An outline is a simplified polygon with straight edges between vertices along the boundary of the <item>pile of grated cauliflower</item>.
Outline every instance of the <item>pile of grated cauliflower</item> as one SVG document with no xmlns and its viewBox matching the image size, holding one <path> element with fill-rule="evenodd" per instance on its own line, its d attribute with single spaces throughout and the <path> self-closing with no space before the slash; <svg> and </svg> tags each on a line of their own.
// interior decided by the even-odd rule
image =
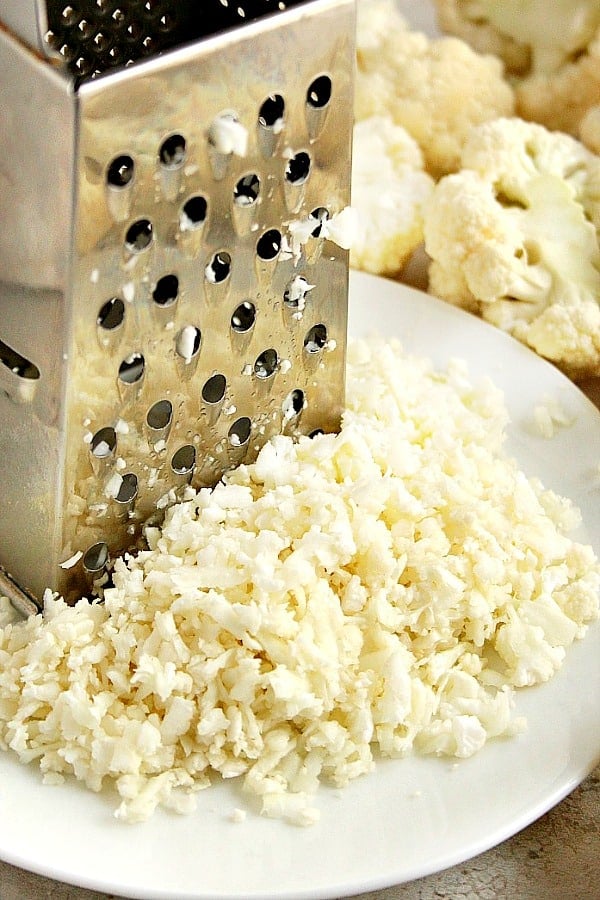
<svg viewBox="0 0 600 900">
<path fill-rule="evenodd" d="M 68 605 L 47 595 L 44 615 L 0 629 L 0 745 L 27 763 L 36 759 L 50 784 L 71 773 L 94 791 L 113 781 L 121 800 L 115 816 L 133 823 L 148 818 L 160 803 L 183 813 L 193 810 L 195 792 L 209 785 L 211 776 L 242 777 L 244 790 L 261 803 L 263 813 L 304 825 L 317 821 L 316 795 L 321 779 L 339 786 L 373 769 L 375 756 L 401 756 L 412 752 L 469 758 L 492 737 L 513 734 L 525 726 L 513 713 L 514 688 L 546 681 L 562 664 L 568 647 L 599 614 L 600 566 L 592 550 L 567 536 L 580 519 L 571 504 L 525 476 L 502 448 L 507 417 L 500 392 L 487 381 L 473 386 L 463 363 L 455 361 L 442 373 L 426 360 L 407 357 L 397 343 L 374 339 L 349 342 L 348 407 L 341 433 L 294 441 L 282 435 L 266 445 L 255 463 L 232 472 L 223 486 L 194 493 L 168 512 L 163 530 L 148 531 L 149 550 L 117 563 L 114 588 L 107 590 L 104 603 Z"/>
</svg>

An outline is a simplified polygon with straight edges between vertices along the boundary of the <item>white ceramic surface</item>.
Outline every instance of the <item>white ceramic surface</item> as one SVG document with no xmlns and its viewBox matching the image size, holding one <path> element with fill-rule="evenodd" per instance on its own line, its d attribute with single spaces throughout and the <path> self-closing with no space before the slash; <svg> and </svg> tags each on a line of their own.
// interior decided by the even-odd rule
<svg viewBox="0 0 600 900">
<path fill-rule="evenodd" d="M 112 819 L 115 797 L 91 794 L 75 784 L 44 787 L 35 768 L 21 767 L 10 755 L 0 753 L 0 859 L 67 882 L 132 898 L 195 900 L 214 898 L 334 898 L 399 883 L 446 868 L 499 843 L 534 820 L 570 792 L 600 758 L 600 625 L 593 626 L 584 640 L 570 649 L 564 668 L 545 686 L 520 692 L 517 712 L 528 717 L 529 730 L 518 738 L 489 743 L 477 757 L 464 761 L 417 758 L 379 763 L 375 772 L 340 791 L 323 788 L 317 800 L 323 815 L 318 825 L 304 830 L 250 813 L 241 824 L 230 820 L 233 810 L 246 804 L 236 784 L 220 784 L 200 794 L 198 812 L 187 818 L 161 812 L 145 824 L 128 827 Z M 403 286 L 353 272 L 351 280 L 351 333 L 361 335 L 373 330 L 400 337 L 407 349 L 443 364 L 451 355 L 467 359 L 474 378 L 487 373 L 504 389 L 512 420 L 508 445 L 526 471 L 577 502 L 584 514 L 583 536 L 600 551 L 600 412 L 569 382 L 550 366 L 498 331 L 463 312 Z M 549 441 L 537 436 L 531 424 L 532 407 L 548 394 L 556 398 L 575 421 Z"/>
</svg>

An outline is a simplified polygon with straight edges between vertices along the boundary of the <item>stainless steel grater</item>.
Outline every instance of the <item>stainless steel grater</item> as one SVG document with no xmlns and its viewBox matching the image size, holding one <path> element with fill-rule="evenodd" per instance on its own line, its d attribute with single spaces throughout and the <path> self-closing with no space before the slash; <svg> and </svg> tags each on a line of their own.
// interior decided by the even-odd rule
<svg viewBox="0 0 600 900">
<path fill-rule="evenodd" d="M 330 239 L 328 226 L 349 202 L 353 96 L 354 4 L 351 0 L 163 2 L 159 0 L 76 0 L 72 3 L 0 0 L 0 565 L 25 592 L 39 599 L 47 586 L 71 601 L 102 586 L 115 555 L 139 545 L 144 522 L 157 521 L 187 486 L 214 485 L 226 470 L 252 458 L 272 434 L 337 430 L 343 403 L 347 313 L 348 253 Z M 15 587 L 12 602 L 27 602 Z"/>
</svg>

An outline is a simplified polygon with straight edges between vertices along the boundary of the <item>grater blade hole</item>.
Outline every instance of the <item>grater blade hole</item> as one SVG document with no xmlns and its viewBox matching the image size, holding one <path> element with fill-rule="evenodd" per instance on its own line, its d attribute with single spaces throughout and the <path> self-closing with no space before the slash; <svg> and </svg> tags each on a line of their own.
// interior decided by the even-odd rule
<svg viewBox="0 0 600 900">
<path fill-rule="evenodd" d="M 171 468 L 176 475 L 190 475 L 193 471 L 196 459 L 196 451 L 193 445 L 184 445 L 177 450 L 173 456 L 171 462 Z"/>
<path fill-rule="evenodd" d="M 275 229 L 270 229 L 261 236 L 256 246 L 257 254 L 260 259 L 267 261 L 274 260 L 278 255 L 281 249 L 282 239 L 281 233 Z"/>
<path fill-rule="evenodd" d="M 295 389 L 290 392 L 284 400 L 282 405 L 282 409 L 285 419 L 290 420 L 299 416 L 305 407 L 305 393 L 300 389 Z"/>
<path fill-rule="evenodd" d="M 159 306 L 165 308 L 174 304 L 178 298 L 179 290 L 179 281 L 176 275 L 170 274 L 162 277 L 157 283 L 152 295 L 153 301 Z"/>
<path fill-rule="evenodd" d="M 117 7 L 113 11 L 110 17 L 112 23 L 112 27 L 116 30 L 118 30 L 124 26 L 126 22 L 126 14 L 121 8 Z"/>
<path fill-rule="evenodd" d="M 187 200 L 182 209 L 180 217 L 180 227 L 182 231 L 194 230 L 202 226 L 206 220 L 208 204 L 206 198 L 201 195 L 196 195 Z"/>
<path fill-rule="evenodd" d="M 137 497 L 138 491 L 138 477 L 133 473 L 128 473 L 123 475 L 121 485 L 115 498 L 118 504 L 129 504 Z"/>
<path fill-rule="evenodd" d="M 238 181 L 234 189 L 234 201 L 236 205 L 244 207 L 253 205 L 258 199 L 260 192 L 260 178 L 254 173 L 246 176 Z"/>
<path fill-rule="evenodd" d="M 143 24 L 139 21 L 135 20 L 128 23 L 126 29 L 127 40 L 134 42 L 139 41 L 144 31 Z"/>
<path fill-rule="evenodd" d="M 311 160 L 309 154 L 304 151 L 301 151 L 291 158 L 286 165 L 285 174 L 286 179 L 291 185 L 298 186 L 304 184 L 307 180 L 309 176 L 311 167 Z"/>
<path fill-rule="evenodd" d="M 117 443 L 117 437 L 115 429 L 111 427 L 103 427 L 93 435 L 90 447 L 91 454 L 98 459 L 106 459 L 114 455 Z"/>
<path fill-rule="evenodd" d="M 228 441 L 231 446 L 235 448 L 241 448 L 249 442 L 251 431 L 251 421 L 249 417 L 241 417 L 234 422 L 228 432 Z"/>
<path fill-rule="evenodd" d="M 93 38 L 93 44 L 95 49 L 97 53 L 102 53 L 108 49 L 110 45 L 110 40 L 108 36 L 102 31 L 98 31 Z"/>
<path fill-rule="evenodd" d="M 171 169 L 180 167 L 184 163 L 186 156 L 186 139 L 180 134 L 174 134 L 163 141 L 159 151 L 159 156 L 161 164 L 166 167 Z"/>
<path fill-rule="evenodd" d="M 119 380 L 126 384 L 134 384 L 140 381 L 144 375 L 145 367 L 145 360 L 143 354 L 135 352 L 122 361 L 119 368 Z"/>
<path fill-rule="evenodd" d="M 308 89 L 306 97 L 306 101 L 308 105 L 316 109 L 321 109 L 328 105 L 330 101 L 332 93 L 332 82 L 330 77 L 326 75 L 321 75 L 312 82 Z"/>
<path fill-rule="evenodd" d="M 83 557 L 83 565 L 84 569 L 88 574 L 93 575 L 101 573 L 107 566 L 109 556 L 108 545 L 104 542 L 99 542 L 88 548 Z"/>
<path fill-rule="evenodd" d="M 260 108 L 258 121 L 261 127 L 273 130 L 278 130 L 283 126 L 283 122 L 285 111 L 285 102 L 283 97 L 279 94 L 271 94 L 263 103 Z"/>
<path fill-rule="evenodd" d="M 147 219 L 140 219 L 132 224 L 127 232 L 125 241 L 127 249 L 132 253 L 141 253 L 149 247 L 153 239 L 153 227 L 151 222 Z"/>
<path fill-rule="evenodd" d="M 88 20 L 84 18 L 79 21 L 77 28 L 78 33 L 80 41 L 86 41 L 92 36 L 94 29 L 93 23 Z"/>
<path fill-rule="evenodd" d="M 220 373 L 217 373 L 206 381 L 202 390 L 202 398 L 206 403 L 211 404 L 220 403 L 225 394 L 226 386 L 226 377 Z"/>
<path fill-rule="evenodd" d="M 277 351 L 273 348 L 269 348 L 258 356 L 254 364 L 254 372 L 257 377 L 261 379 L 268 379 L 274 375 L 279 364 L 279 359 Z"/>
<path fill-rule="evenodd" d="M 302 309 L 305 307 L 307 294 L 315 287 L 309 283 L 303 275 L 297 275 L 289 282 L 284 292 L 283 298 L 285 305 L 293 309 Z"/>
<path fill-rule="evenodd" d="M 324 224 L 330 217 L 329 211 L 324 207 L 318 207 L 311 212 L 309 218 L 315 222 L 315 227 L 311 233 L 312 237 L 318 238 L 321 234 Z"/>
<path fill-rule="evenodd" d="M 91 74 L 94 69 L 94 62 L 92 58 L 84 55 L 79 55 L 75 60 L 73 67 L 76 75 L 80 78 L 84 78 Z"/>
<path fill-rule="evenodd" d="M 173 30 L 177 22 L 176 16 L 171 12 L 168 11 L 161 14 L 158 20 L 158 25 L 160 29 L 164 32 L 169 32 Z"/>
<path fill-rule="evenodd" d="M 238 333 L 245 333 L 251 330 L 254 325 L 256 318 L 256 306 L 250 301 L 245 301 L 239 305 L 233 313 L 231 319 L 231 328 Z"/>
<path fill-rule="evenodd" d="M 11 372 L 21 378 L 28 380 L 38 380 L 40 377 L 40 372 L 37 366 L 32 362 L 24 357 L 0 339 L 0 362 Z"/>
<path fill-rule="evenodd" d="M 173 408 L 172 403 L 168 400 L 164 399 L 159 401 L 152 406 L 148 411 L 146 418 L 147 423 L 149 428 L 155 431 L 159 431 L 165 429 L 171 424 L 173 412 Z"/>
<path fill-rule="evenodd" d="M 197 356 L 200 350 L 202 338 L 200 329 L 191 325 L 186 325 L 179 333 L 176 339 L 175 345 L 177 354 L 188 363 Z"/>
<path fill-rule="evenodd" d="M 73 7 L 69 5 L 65 5 L 62 10 L 61 15 L 61 21 L 64 26 L 67 27 L 74 25 L 77 21 L 78 16 L 76 12 Z"/>
<path fill-rule="evenodd" d="M 313 354 L 322 350 L 325 346 L 328 339 L 326 325 L 319 323 L 311 328 L 307 333 L 304 340 L 304 347 L 308 353 Z"/>
<path fill-rule="evenodd" d="M 205 276 L 207 281 L 214 284 L 222 283 L 229 277 L 231 270 L 231 257 L 226 251 L 219 251 L 213 257 L 205 269 Z"/>
<path fill-rule="evenodd" d="M 108 331 L 112 331 L 120 327 L 123 323 L 125 315 L 125 306 L 124 301 L 117 297 L 113 297 L 102 306 L 98 314 L 97 321 L 98 326 Z"/>
<path fill-rule="evenodd" d="M 110 164 L 107 170 L 106 179 L 109 185 L 116 188 L 123 188 L 130 184 L 133 179 L 135 168 L 134 160 L 129 155 L 118 155 Z"/>
</svg>

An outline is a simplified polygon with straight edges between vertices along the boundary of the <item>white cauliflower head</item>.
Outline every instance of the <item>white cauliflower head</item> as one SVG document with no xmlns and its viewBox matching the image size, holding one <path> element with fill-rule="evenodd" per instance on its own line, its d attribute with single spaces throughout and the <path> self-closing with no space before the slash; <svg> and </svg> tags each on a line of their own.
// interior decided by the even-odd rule
<svg viewBox="0 0 600 900">
<path fill-rule="evenodd" d="M 503 66 L 496 57 L 478 55 L 463 41 L 453 38 L 430 40 L 424 34 L 411 31 L 391 0 L 361 0 L 358 7 L 357 50 L 358 67 L 355 106 L 356 117 L 360 120 L 375 115 L 388 116 L 408 131 L 419 144 L 423 152 L 427 169 L 435 177 L 453 171 L 458 167 L 462 145 L 471 127 L 499 116 L 511 115 L 515 109 L 513 91 L 503 78 Z"/>
<path fill-rule="evenodd" d="M 502 59 L 513 80 L 518 114 L 552 128 L 576 134 L 586 111 L 597 103 L 600 96 L 600 0 L 512 0 L 435 0 L 439 24 L 442 30 L 463 39 L 479 52 L 493 53 Z"/>
<path fill-rule="evenodd" d="M 423 206 L 433 189 L 434 181 L 423 169 L 423 157 L 417 144 L 402 127 L 394 124 L 389 118 L 378 116 L 363 120 L 355 125 L 354 135 L 352 187 L 352 203 L 358 214 L 358 231 L 351 249 L 350 260 L 352 266 L 376 274 L 392 277 L 399 274 L 410 256 L 423 239 Z"/>
<path fill-rule="evenodd" d="M 569 135 L 549 132 L 542 126 L 517 119 L 502 119 L 474 128 L 463 150 L 461 171 L 439 181 L 425 210 L 425 246 L 430 259 L 430 290 L 436 295 L 475 312 L 516 337 L 576 379 L 600 374 L 600 251 L 598 241 L 600 226 L 600 160 Z"/>
</svg>

